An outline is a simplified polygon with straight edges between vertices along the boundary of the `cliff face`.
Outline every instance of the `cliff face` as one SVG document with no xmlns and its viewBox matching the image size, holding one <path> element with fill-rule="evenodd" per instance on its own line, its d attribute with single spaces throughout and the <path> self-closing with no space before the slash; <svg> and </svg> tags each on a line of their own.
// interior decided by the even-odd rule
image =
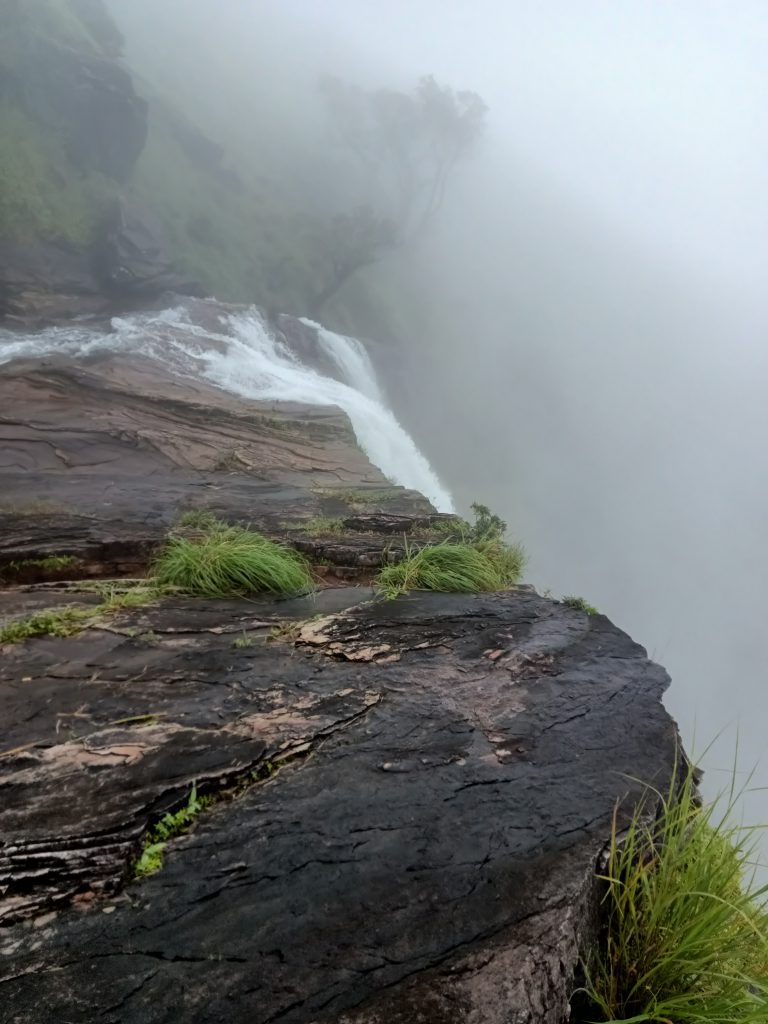
<svg viewBox="0 0 768 1024">
<path fill-rule="evenodd" d="M 31 320 L 94 312 L 157 296 L 166 288 L 267 305 L 274 309 L 306 311 L 320 257 L 310 219 L 281 197 L 279 184 L 266 178 L 255 165 L 238 171 L 222 144 L 204 135 L 189 116 L 138 77 L 122 56 L 123 38 L 102 0 L 37 0 L 30 4 L 3 0 L 0 67 L 0 315 Z"/>
<path fill-rule="evenodd" d="M 0 366 L 0 619 L 7 622 L 52 605 L 94 607 L 78 636 L 46 636 L 3 647 L 0 662 L 0 926 L 0 981 L 6 1018 L 26 1022 L 102 1020 L 122 1024 L 275 1022 L 563 1024 L 581 956 L 596 939 L 597 867 L 618 799 L 628 815 L 643 791 L 636 778 L 666 787 L 674 766 L 676 731 L 660 701 L 668 676 L 611 622 L 548 600 L 526 587 L 491 595 L 415 595 L 392 602 L 373 600 L 371 569 L 403 552 L 403 535 L 424 538 L 442 519 L 421 495 L 390 485 L 360 451 L 345 416 L 332 407 L 246 401 L 156 360 L 96 352 L 75 362 L 64 354 Z M 206 509 L 301 548 L 314 563 L 319 592 L 296 600 L 211 601 L 169 596 L 145 607 L 100 616 L 93 579 L 140 575 L 179 512 Z M 187 834 L 168 841 L 163 868 L 141 881 L 132 876 L 142 840 L 164 815 L 187 807 L 192 789 L 208 801 Z M 283 337 L 308 359 L 313 337 L 300 323 L 282 321 Z M 202 303 L 197 315 L 215 320 L 222 308 Z"/>
</svg>

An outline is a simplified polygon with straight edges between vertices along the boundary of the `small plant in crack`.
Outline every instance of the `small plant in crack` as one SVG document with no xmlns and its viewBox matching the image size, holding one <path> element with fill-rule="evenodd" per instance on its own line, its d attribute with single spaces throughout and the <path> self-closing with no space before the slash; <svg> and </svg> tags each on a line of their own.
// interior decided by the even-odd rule
<svg viewBox="0 0 768 1024">
<path fill-rule="evenodd" d="M 256 639 L 245 631 L 243 631 L 240 636 L 235 639 L 232 646 L 237 649 L 246 649 L 255 645 Z"/>
<path fill-rule="evenodd" d="M 270 778 L 276 774 L 278 769 L 269 759 L 260 764 L 252 771 L 251 776 L 254 782 L 264 781 Z"/>
<path fill-rule="evenodd" d="M 171 839 L 188 831 L 197 816 L 214 801 L 212 797 L 198 797 L 196 786 L 193 786 L 186 805 L 174 813 L 167 813 L 145 836 L 142 846 L 142 852 L 132 868 L 132 879 L 140 879 L 156 872 L 162 867 L 166 845 Z"/>
</svg>

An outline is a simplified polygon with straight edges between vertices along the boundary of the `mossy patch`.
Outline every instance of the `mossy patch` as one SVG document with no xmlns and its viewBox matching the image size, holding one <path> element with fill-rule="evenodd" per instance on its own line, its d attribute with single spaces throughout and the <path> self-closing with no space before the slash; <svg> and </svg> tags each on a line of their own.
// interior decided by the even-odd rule
<svg viewBox="0 0 768 1024">
<path fill-rule="evenodd" d="M 101 173 L 76 168 L 68 157 L 64 140 L 57 132 L 33 120 L 6 98 L 0 101 L 0 182 L 0 235 L 9 240 L 26 243 L 39 239 L 60 240 L 84 247 L 92 241 L 97 225 L 117 193 L 117 185 Z"/>
</svg>

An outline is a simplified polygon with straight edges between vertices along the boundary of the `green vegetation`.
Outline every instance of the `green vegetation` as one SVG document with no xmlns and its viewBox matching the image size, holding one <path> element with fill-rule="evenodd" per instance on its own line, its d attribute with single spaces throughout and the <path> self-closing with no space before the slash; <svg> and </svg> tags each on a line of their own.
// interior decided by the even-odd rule
<svg viewBox="0 0 768 1024">
<path fill-rule="evenodd" d="M 142 842 L 141 852 L 131 868 L 130 874 L 131 880 L 139 880 L 159 871 L 163 865 L 165 851 L 169 841 L 189 831 L 197 818 L 203 811 L 226 799 L 240 795 L 256 783 L 264 782 L 276 775 L 283 765 L 302 756 L 296 753 L 283 756 L 278 763 L 268 759 L 240 774 L 236 780 L 228 782 L 226 786 L 213 795 L 198 796 L 196 786 L 192 787 L 187 803 L 174 813 L 168 813 L 152 828 L 147 831 Z M 156 719 L 157 716 L 148 715 L 122 720 L 123 723 L 142 722 L 147 719 Z"/>
<path fill-rule="evenodd" d="M 262 763 L 250 774 L 253 781 L 265 781 L 277 773 L 278 769 L 271 760 L 267 760 Z"/>
<path fill-rule="evenodd" d="M 268 641 L 290 643 L 294 643 L 299 636 L 306 622 L 312 620 L 287 620 L 276 625 L 271 629 L 267 637 Z"/>
<path fill-rule="evenodd" d="M 151 604 L 162 596 L 160 591 L 150 582 L 131 587 L 109 586 L 97 588 L 105 600 L 94 606 L 71 605 L 41 610 L 24 618 L 12 620 L 0 626 L 0 644 L 18 643 L 36 637 L 44 636 L 67 637 L 75 635 L 102 619 L 112 616 L 123 610 Z"/>
<path fill-rule="evenodd" d="M 403 488 L 394 487 L 387 487 L 366 489 L 360 488 L 314 488 L 314 493 L 321 497 L 340 501 L 349 507 L 360 506 L 375 506 L 391 502 L 398 499 L 402 494 Z"/>
<path fill-rule="evenodd" d="M 209 532 L 213 531 L 226 529 L 228 525 L 217 518 L 213 512 L 205 509 L 191 509 L 179 516 L 176 525 L 181 528 L 197 529 L 204 530 Z"/>
<path fill-rule="evenodd" d="M 310 294 L 314 291 L 320 264 L 314 224 L 283 201 L 279 183 L 264 180 L 257 167 L 243 167 L 243 179 L 226 167 L 226 162 L 218 169 L 197 159 L 189 139 L 207 140 L 163 97 L 150 93 L 149 138 L 134 173 L 131 190 L 164 226 L 181 272 L 202 284 L 203 288 L 223 301 L 255 301 L 266 308 L 305 309 Z"/>
<path fill-rule="evenodd" d="M 25 559 L 9 562 L 0 573 L 0 580 L 5 572 L 15 575 L 28 569 L 39 569 L 46 573 L 59 573 L 71 567 L 79 561 L 73 556 L 67 555 L 52 555 L 47 557 Z"/>
<path fill-rule="evenodd" d="M 0 101 L 0 138 L 4 139 L 0 152 L 0 179 L 4 183 L 0 195 L 0 234 L 5 238 L 21 242 L 29 242 L 38 238 L 61 239 L 76 245 L 86 245 L 91 241 L 96 226 L 116 192 L 117 186 L 105 176 L 95 171 L 84 171 L 73 164 L 67 155 L 64 139 L 11 104 L 6 98 Z"/>
<path fill-rule="evenodd" d="M 562 603 L 574 609 L 582 611 L 591 616 L 600 614 L 594 606 L 590 604 L 582 597 L 573 595 L 562 597 Z"/>
<path fill-rule="evenodd" d="M 439 522 L 439 532 L 447 538 L 442 543 L 413 550 L 406 545 L 405 559 L 381 570 L 375 581 L 376 586 L 389 599 L 416 589 L 446 592 L 474 592 L 502 590 L 519 582 L 527 560 L 524 549 L 520 544 L 509 544 L 503 538 L 508 525 L 485 506 L 475 503 L 471 506 L 475 515 L 475 524 L 459 518 Z"/>
<path fill-rule="evenodd" d="M 190 594 L 215 598 L 226 598 L 261 592 L 295 594 L 312 589 L 312 580 L 306 561 L 296 552 L 275 543 L 257 533 L 238 527 L 232 527 L 215 520 L 200 537 L 171 536 L 154 564 L 153 571 L 157 585 L 175 587 Z"/>
<path fill-rule="evenodd" d="M 214 801 L 209 797 L 198 797 L 196 787 L 193 787 L 186 805 L 173 814 L 167 813 L 145 837 L 141 854 L 133 867 L 132 878 L 139 879 L 154 873 L 162 867 L 165 849 L 169 840 L 188 831 L 198 814 Z"/>
<path fill-rule="evenodd" d="M 252 647 L 256 642 L 255 638 L 251 636 L 244 630 L 242 634 L 233 641 L 233 647 L 237 649 L 246 649 Z"/>
<path fill-rule="evenodd" d="M 447 543 L 424 547 L 414 552 L 408 549 L 402 562 L 382 568 L 374 584 L 386 598 L 391 599 L 413 590 L 427 590 L 443 592 L 476 592 L 501 590 L 518 582 L 524 563 L 524 553 L 519 546 L 508 547 L 500 542 L 482 551 L 481 546 L 464 543 L 455 544 Z"/>
<path fill-rule="evenodd" d="M 606 876 L 607 921 L 605 938 L 587 970 L 585 993 L 593 1006 L 583 1014 L 587 1020 L 619 1022 L 673 1022 L 677 1024 L 765 1024 L 768 1018 L 768 886 L 756 887 L 750 867 L 755 852 L 751 832 L 729 824 L 736 800 L 732 790 L 724 819 L 716 811 L 717 804 L 701 810 L 692 769 L 688 769 L 677 793 L 673 785 L 660 803 L 659 812 L 649 821 L 648 807 L 637 809 L 627 832 L 621 832 L 615 819 Z"/>
<path fill-rule="evenodd" d="M 66 637 L 74 635 L 85 628 L 85 623 L 96 615 L 98 609 L 72 605 L 59 608 L 41 610 L 23 619 L 13 620 L 0 627 L 0 644 L 18 643 L 35 637 L 44 636 Z"/>
</svg>

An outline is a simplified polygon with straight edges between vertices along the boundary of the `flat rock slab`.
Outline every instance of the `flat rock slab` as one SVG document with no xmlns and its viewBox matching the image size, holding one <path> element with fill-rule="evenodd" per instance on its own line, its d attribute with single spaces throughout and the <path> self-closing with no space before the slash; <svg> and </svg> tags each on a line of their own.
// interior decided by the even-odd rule
<svg viewBox="0 0 768 1024">
<path fill-rule="evenodd" d="M 608 837 L 617 799 L 629 810 L 642 792 L 633 777 L 665 785 L 673 769 L 677 730 L 660 702 L 669 677 L 611 623 L 521 590 L 495 595 L 416 595 L 390 603 L 370 602 L 307 622 L 284 642 L 264 642 L 267 630 L 286 610 L 266 603 L 174 602 L 132 614 L 78 638 L 41 640 L 3 650 L 0 711 L 5 728 L 0 760 L 0 913 L 9 924 L 0 941 L 0 1017 L 2 1024 L 102 1021 L 106 1024 L 301 1024 L 333 1020 L 353 1024 L 563 1024 L 580 950 L 592 940 L 596 861 Z M 141 834 L 166 809 L 182 806 L 192 785 L 219 795 L 246 777 L 251 783 L 202 814 L 191 833 L 170 842 L 162 871 L 140 882 L 125 883 Z M 244 630 L 251 646 L 232 646 Z"/>
<path fill-rule="evenodd" d="M 186 510 L 202 508 L 293 542 L 316 561 L 370 570 L 386 559 L 385 551 L 402 549 L 402 534 L 440 518 L 426 499 L 415 491 L 391 485 L 358 447 L 349 419 L 337 407 L 246 400 L 145 357 L 98 352 L 77 362 L 62 354 L 35 360 L 15 360 L 0 366 L 0 581 L 34 582 L 37 574 L 24 564 L 55 554 L 73 558 L 75 577 L 137 575 L 144 570 L 174 521 Z M 348 518 L 343 534 L 316 538 L 301 524 Z M 200 308 L 210 316 L 218 306 Z"/>
</svg>

